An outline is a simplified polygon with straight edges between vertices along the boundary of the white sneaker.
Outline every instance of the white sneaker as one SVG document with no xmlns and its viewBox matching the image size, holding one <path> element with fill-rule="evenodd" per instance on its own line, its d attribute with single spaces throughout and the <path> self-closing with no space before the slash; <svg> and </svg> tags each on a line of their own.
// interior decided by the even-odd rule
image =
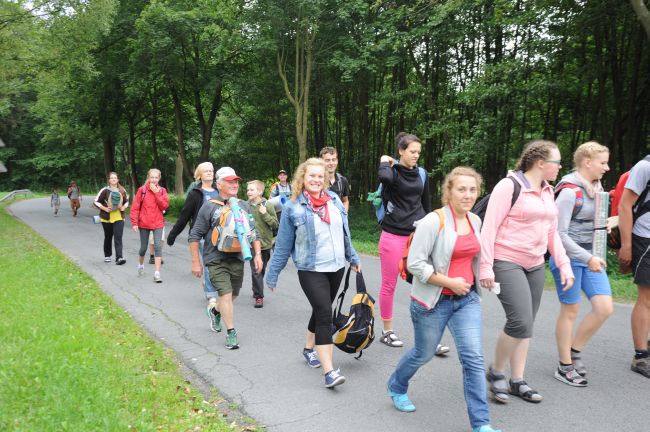
<svg viewBox="0 0 650 432">
<path fill-rule="evenodd" d="M 139 264 L 138 269 L 138 276 L 142 276 L 144 273 L 144 266 L 140 266 Z"/>
<path fill-rule="evenodd" d="M 153 279 L 155 283 L 162 283 L 162 281 L 161 276 L 159 271 L 155 271 L 154 274 Z"/>
<path fill-rule="evenodd" d="M 109 256 L 107 257 L 105 257 L 104 260 L 105 263 L 109 263 L 112 262 L 112 258 Z"/>
</svg>

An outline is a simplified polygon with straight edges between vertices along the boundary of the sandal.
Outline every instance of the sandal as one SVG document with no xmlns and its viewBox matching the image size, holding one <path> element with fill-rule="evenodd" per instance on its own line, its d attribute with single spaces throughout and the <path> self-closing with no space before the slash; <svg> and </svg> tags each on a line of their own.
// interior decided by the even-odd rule
<svg viewBox="0 0 650 432">
<path fill-rule="evenodd" d="M 572 363 L 576 371 L 580 376 L 584 377 L 587 375 L 587 371 L 585 366 L 581 359 L 581 357 L 577 356 L 573 356 L 571 357 Z"/>
<path fill-rule="evenodd" d="M 509 389 L 509 393 L 516 396 L 520 397 L 528 402 L 537 403 L 542 402 L 543 398 L 537 391 L 533 389 L 523 380 L 515 382 L 514 383 L 511 378 L 509 382 L 510 386 Z"/>
<path fill-rule="evenodd" d="M 495 373 L 490 366 L 486 375 L 487 380 L 489 384 L 489 389 L 492 394 L 494 400 L 501 403 L 507 403 L 509 399 L 508 392 L 508 388 L 505 375 L 499 373 Z"/>
<path fill-rule="evenodd" d="M 395 333 L 391 330 L 387 331 L 382 331 L 382 334 L 380 338 L 380 341 L 384 344 L 391 347 L 402 347 L 403 343 Z"/>
<path fill-rule="evenodd" d="M 587 386 L 588 382 L 585 378 L 579 374 L 577 370 L 573 367 L 566 371 L 559 367 L 555 371 L 554 377 L 558 380 L 572 386 L 577 387 L 583 387 Z"/>
</svg>

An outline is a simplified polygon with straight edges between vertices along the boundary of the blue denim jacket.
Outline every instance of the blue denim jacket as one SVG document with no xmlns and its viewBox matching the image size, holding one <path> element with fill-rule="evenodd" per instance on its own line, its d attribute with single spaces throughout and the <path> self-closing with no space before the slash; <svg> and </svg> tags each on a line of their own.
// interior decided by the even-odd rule
<svg viewBox="0 0 650 432">
<path fill-rule="evenodd" d="M 276 240 L 274 252 L 268 265 L 266 280 L 267 285 L 271 288 L 275 288 L 279 274 L 283 270 L 287 263 L 290 254 L 297 269 L 305 271 L 313 271 L 315 267 L 316 245 L 314 222 L 314 214 L 309 206 L 306 198 L 301 193 L 296 200 L 291 200 L 283 207 L 279 230 Z M 348 222 L 347 213 L 340 199 L 335 193 L 327 191 L 334 205 L 340 210 L 343 222 L 345 254 L 345 259 L 353 265 L 359 264 L 360 260 L 352 245 Z"/>
</svg>

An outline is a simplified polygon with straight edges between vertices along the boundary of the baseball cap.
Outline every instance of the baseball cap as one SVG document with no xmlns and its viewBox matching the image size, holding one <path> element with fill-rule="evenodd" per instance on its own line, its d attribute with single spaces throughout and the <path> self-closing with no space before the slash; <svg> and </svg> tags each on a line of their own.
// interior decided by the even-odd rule
<svg viewBox="0 0 650 432">
<path fill-rule="evenodd" d="M 287 172 L 285 170 L 281 169 L 280 171 L 279 169 L 278 175 L 281 174 L 287 174 Z"/>
<path fill-rule="evenodd" d="M 216 172 L 218 180 L 224 180 L 228 181 L 237 180 L 241 180 L 241 177 L 237 176 L 233 168 L 229 167 L 222 167 Z"/>
</svg>

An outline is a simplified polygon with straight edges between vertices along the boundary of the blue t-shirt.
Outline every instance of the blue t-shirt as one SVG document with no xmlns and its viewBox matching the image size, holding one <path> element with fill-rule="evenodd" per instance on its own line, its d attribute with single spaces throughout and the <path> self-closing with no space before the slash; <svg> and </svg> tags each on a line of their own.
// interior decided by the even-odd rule
<svg viewBox="0 0 650 432">
<path fill-rule="evenodd" d="M 205 202 L 211 199 L 216 199 L 219 195 L 219 191 L 216 189 L 212 190 L 214 191 L 209 191 L 202 189 L 201 190 L 203 194 L 204 199 L 204 203 Z"/>
</svg>

